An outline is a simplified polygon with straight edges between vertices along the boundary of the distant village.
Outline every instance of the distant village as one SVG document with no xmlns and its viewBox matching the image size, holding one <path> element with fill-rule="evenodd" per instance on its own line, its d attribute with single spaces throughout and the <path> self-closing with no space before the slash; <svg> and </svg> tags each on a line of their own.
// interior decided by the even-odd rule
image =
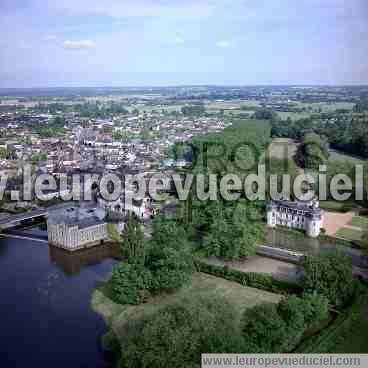
<svg viewBox="0 0 368 368">
<path fill-rule="evenodd" d="M 31 103 L 20 110 L 15 108 L 13 112 L 0 112 L 0 174 L 9 176 L 2 204 L 2 210 L 13 213 L 39 209 L 51 204 L 59 204 L 60 190 L 45 193 L 49 200 L 47 203 L 36 200 L 30 201 L 9 201 L 11 190 L 22 190 L 22 168 L 24 164 L 32 164 L 32 172 L 34 176 L 42 174 L 52 174 L 58 183 L 61 175 L 67 175 L 69 179 L 74 174 L 83 174 L 87 173 L 103 175 L 113 172 L 122 178 L 127 174 L 140 174 L 148 176 L 185 167 L 188 163 L 184 159 L 176 160 L 169 158 L 168 153 L 175 142 L 185 142 L 198 135 L 221 131 L 231 123 L 215 116 L 207 117 L 189 116 L 179 113 L 174 115 L 163 112 L 153 112 L 139 111 L 118 113 L 106 118 L 92 118 L 80 117 L 78 113 L 66 113 L 58 110 L 53 113 L 35 113 L 37 104 Z M 88 205 L 90 210 L 77 210 L 73 207 L 56 211 L 48 219 L 49 242 L 64 249 L 73 250 L 107 240 L 108 236 L 106 217 L 117 223 L 129 212 L 133 212 L 142 219 L 152 218 L 155 208 L 148 197 L 126 210 L 121 199 L 113 203 L 109 203 L 99 198 L 95 198 L 95 203 Z M 16 100 L 6 100 L 8 106 L 13 103 L 16 108 L 20 102 Z"/>
</svg>

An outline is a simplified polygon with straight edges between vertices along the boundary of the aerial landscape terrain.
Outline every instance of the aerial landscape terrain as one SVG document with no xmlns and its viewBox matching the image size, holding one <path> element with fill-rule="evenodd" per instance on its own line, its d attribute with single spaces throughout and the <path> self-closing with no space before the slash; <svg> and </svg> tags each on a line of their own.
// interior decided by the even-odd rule
<svg viewBox="0 0 368 368">
<path fill-rule="evenodd" d="M 368 55 L 360 37 L 368 31 L 368 7 L 364 0 L 276 1 L 263 2 L 223 1 L 117 1 L 4 1 L 0 6 L 2 60 L 0 64 L 0 313 L 3 319 L 0 335 L 0 366 L 121 368 L 278 367 L 290 365 L 274 359 L 268 365 L 265 357 L 320 357 L 311 363 L 292 362 L 299 367 L 365 367 L 368 361 Z M 261 358 L 248 364 L 248 356 Z"/>
</svg>

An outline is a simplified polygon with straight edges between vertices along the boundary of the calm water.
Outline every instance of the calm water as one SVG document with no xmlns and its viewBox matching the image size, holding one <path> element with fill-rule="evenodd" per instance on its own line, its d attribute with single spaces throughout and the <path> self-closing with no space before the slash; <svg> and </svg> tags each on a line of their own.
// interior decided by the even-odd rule
<svg viewBox="0 0 368 368">
<path fill-rule="evenodd" d="M 81 367 L 96 368 L 108 367 L 99 344 L 100 336 L 107 330 L 104 321 L 90 307 L 91 293 L 97 282 L 106 278 L 115 262 L 110 257 L 112 252 L 107 248 L 96 249 L 72 255 L 53 248 L 49 248 L 47 244 L 33 241 L 4 238 L 0 240 L 0 343 L 0 367 L 8 368 L 32 366 L 32 367 L 63 368 Z"/>
<path fill-rule="evenodd" d="M 360 250 L 353 249 L 327 241 L 300 236 L 291 232 L 279 231 L 276 229 L 268 231 L 266 244 L 277 247 L 285 248 L 311 255 L 316 255 L 323 253 L 333 252 L 337 250 L 341 251 L 351 258 L 354 265 L 359 267 L 368 268 L 368 257 L 363 254 Z"/>
</svg>

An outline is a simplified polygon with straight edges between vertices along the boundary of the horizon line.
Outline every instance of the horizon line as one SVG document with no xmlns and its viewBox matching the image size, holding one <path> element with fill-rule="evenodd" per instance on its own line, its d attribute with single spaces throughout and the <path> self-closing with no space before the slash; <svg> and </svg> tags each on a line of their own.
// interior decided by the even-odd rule
<svg viewBox="0 0 368 368">
<path fill-rule="evenodd" d="M 261 83 L 263 84 L 178 84 L 156 85 L 142 85 L 136 86 L 128 85 L 124 86 L 124 85 L 117 86 L 111 85 L 79 86 L 41 86 L 19 87 L 0 87 L 0 90 L 20 90 L 43 89 L 133 89 L 156 88 L 186 88 L 190 87 L 194 88 L 199 87 L 222 87 L 233 88 L 256 87 L 301 87 L 299 88 L 308 87 L 368 87 L 368 82 L 363 83 L 340 83 L 342 84 L 334 83 L 327 83 L 321 84 L 317 83 L 313 84 L 279 84 L 273 83 L 267 84 Z"/>
</svg>

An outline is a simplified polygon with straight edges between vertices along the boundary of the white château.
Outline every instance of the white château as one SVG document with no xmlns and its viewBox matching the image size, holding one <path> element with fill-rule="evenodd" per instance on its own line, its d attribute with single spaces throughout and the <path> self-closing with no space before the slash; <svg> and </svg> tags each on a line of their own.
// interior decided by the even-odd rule
<svg viewBox="0 0 368 368">
<path fill-rule="evenodd" d="M 319 201 L 314 197 L 311 201 L 298 201 L 294 202 L 288 201 L 272 201 L 267 204 L 267 225 L 271 227 L 282 226 L 291 228 L 304 230 L 308 236 L 314 238 L 318 237 L 323 226 L 323 213 L 319 206 Z"/>
</svg>

